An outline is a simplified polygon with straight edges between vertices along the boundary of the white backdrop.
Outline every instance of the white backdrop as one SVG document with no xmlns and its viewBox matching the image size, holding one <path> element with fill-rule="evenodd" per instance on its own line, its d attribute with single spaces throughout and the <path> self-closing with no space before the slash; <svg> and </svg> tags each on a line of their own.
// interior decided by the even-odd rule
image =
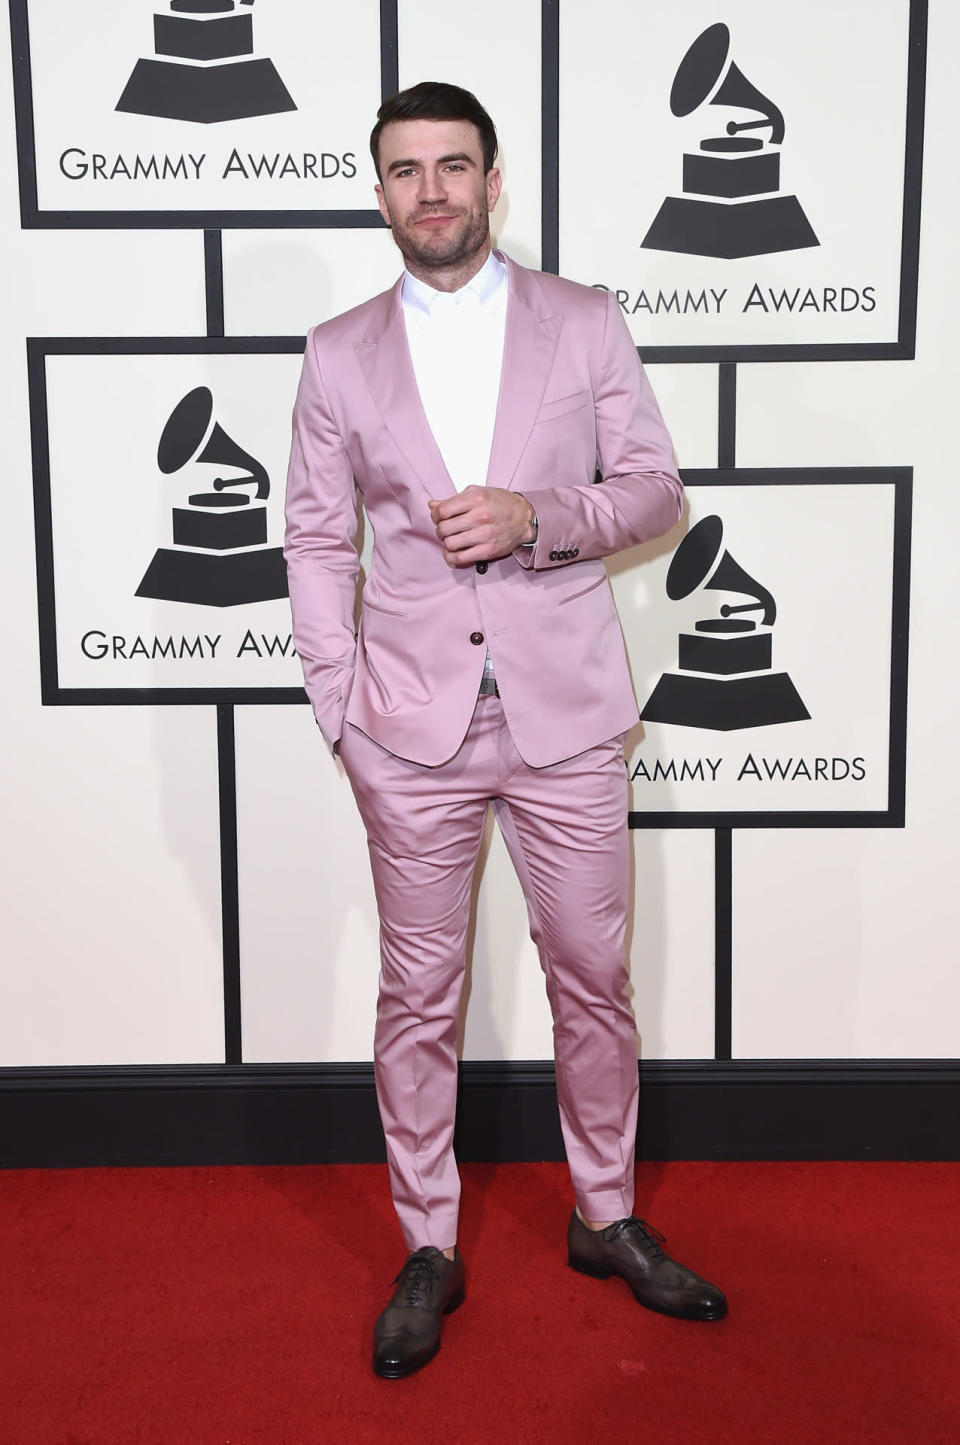
<svg viewBox="0 0 960 1445">
<path fill-rule="evenodd" d="M 0 341 L 5 524 L 0 531 L 4 585 L 3 847 L 4 945 L 0 977 L 0 1064 L 7 1066 L 216 1062 L 224 1059 L 215 709 L 210 706 L 42 706 L 25 337 L 203 337 L 206 325 L 203 236 L 185 229 L 20 229 L 11 67 L 0 67 L 0 206 L 7 320 Z M 733 840 L 733 1044 L 736 1058 L 955 1057 L 960 990 L 955 964 L 960 908 L 954 877 L 959 789 L 952 737 L 960 690 L 952 665 L 958 508 L 953 449 L 956 222 L 953 56 L 960 50 L 960 13 L 952 0 L 931 0 L 916 360 L 740 363 L 737 375 L 737 465 L 755 468 L 914 468 L 913 569 L 905 829 L 736 829 Z M 236 706 L 243 1058 L 266 1062 L 370 1059 L 377 966 L 377 923 L 362 834 L 348 786 L 303 706 L 262 703 Z M 560 269 L 584 281 L 637 289 L 620 271 L 642 262 L 658 287 L 667 257 L 638 247 L 640 222 L 679 170 L 681 146 L 666 100 L 678 54 L 714 16 L 701 6 L 675 8 L 657 42 L 671 61 L 645 59 L 641 35 L 622 35 L 621 6 L 565 0 L 561 52 Z M 139 493 L 124 521 L 115 503 L 139 466 L 123 428 L 139 407 L 142 456 L 149 459 L 169 410 L 192 384 L 222 385 L 224 426 L 275 475 L 298 369 L 290 356 L 273 357 L 268 403 L 246 418 L 221 362 L 164 380 L 170 358 L 53 359 L 49 403 L 71 368 L 78 379 L 51 422 L 51 482 L 60 630 L 83 599 L 112 584 L 108 571 L 128 544 L 145 566 L 170 513 L 168 493 Z M 818 278 L 890 277 L 891 187 L 903 101 L 889 75 L 904 66 L 902 5 L 835 0 L 762 41 L 753 5 L 727 6 L 739 65 L 788 117 L 783 166 L 819 231 L 850 155 L 866 156 L 857 183 L 883 220 L 872 256 L 838 223 L 837 260 Z M 804 696 L 831 681 L 862 707 L 862 735 L 881 753 L 888 719 L 871 654 L 846 671 L 842 652 L 815 653 L 797 629 L 797 603 L 810 599 L 818 629 L 847 628 L 882 659 L 890 628 L 882 613 L 890 517 L 845 494 L 843 526 L 815 506 L 776 519 L 777 555 L 755 512 L 733 495 L 724 498 L 725 544 L 782 604 L 774 648 Z M 633 830 L 632 983 L 644 1058 L 710 1058 L 713 1053 L 714 848 L 710 829 Z M 540 262 L 540 0 L 492 0 L 475 35 L 436 0 L 400 0 L 399 83 L 442 77 L 474 88 L 499 124 L 506 186 L 495 220 L 499 243 L 526 265 Z M 224 229 L 224 324 L 227 336 L 290 336 L 391 283 L 399 268 L 388 234 L 370 229 Z M 463 1055 L 480 1060 L 549 1058 L 550 1022 L 519 891 L 499 840 L 492 834 L 479 882 Z M 718 368 L 702 361 L 649 366 L 683 468 L 717 468 Z M 861 36 L 869 26 L 877 38 L 864 60 L 891 105 L 859 134 L 838 80 L 834 108 L 810 106 L 816 55 L 836 66 L 824 32 Z M 345 35 L 325 57 L 327 114 L 343 117 L 344 140 L 315 150 L 362 150 L 376 102 L 378 60 Z M 107 5 L 123 23 L 99 31 L 96 65 L 124 81 L 137 57 L 148 53 L 154 7 Z M 797 340 L 889 340 L 896 321 L 879 307 L 844 330 L 841 317 L 797 316 Z M 255 8 L 259 53 L 269 53 L 299 98 L 305 55 L 283 59 L 283 19 L 299 7 L 265 0 Z M 651 561 L 613 572 L 618 599 L 661 598 L 672 538 Z M 675 645 L 678 622 L 669 617 L 651 669 L 642 626 L 625 616 L 639 700 Z M 657 135 L 657 169 L 647 168 L 624 110 L 630 89 Z M 675 319 L 631 315 L 639 345 L 685 344 Z M 330 204 L 370 207 L 361 169 Z M 68 207 L 52 177 L 38 189 L 41 208 Z M 90 77 L 74 54 L 64 95 Z M 798 252 L 819 269 L 827 253 Z M 830 151 L 820 171 L 809 147 Z"/>
</svg>

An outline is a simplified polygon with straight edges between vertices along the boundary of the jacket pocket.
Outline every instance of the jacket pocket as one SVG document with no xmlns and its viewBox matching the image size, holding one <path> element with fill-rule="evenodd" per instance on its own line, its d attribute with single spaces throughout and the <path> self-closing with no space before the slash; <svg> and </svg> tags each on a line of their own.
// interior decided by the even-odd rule
<svg viewBox="0 0 960 1445">
<path fill-rule="evenodd" d="M 539 410 L 535 424 L 554 419 L 574 412 L 584 408 L 591 399 L 591 393 L 587 391 L 579 391 L 542 404 Z"/>
<path fill-rule="evenodd" d="M 575 600 L 579 599 L 600 587 L 608 580 L 605 574 L 585 587 L 574 593 L 562 599 L 559 604 L 561 606 L 566 605 Z"/>
<path fill-rule="evenodd" d="M 389 608 L 378 603 L 369 601 L 364 594 L 361 599 L 362 606 L 382 614 L 397 617 L 407 617 L 407 613 L 398 609 Z"/>
</svg>

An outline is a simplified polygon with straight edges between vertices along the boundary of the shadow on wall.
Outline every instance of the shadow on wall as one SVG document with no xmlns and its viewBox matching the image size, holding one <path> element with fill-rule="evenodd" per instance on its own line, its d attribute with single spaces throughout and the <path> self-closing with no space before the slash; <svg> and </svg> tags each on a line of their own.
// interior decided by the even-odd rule
<svg viewBox="0 0 960 1445">
<path fill-rule="evenodd" d="M 197 799 L 210 796 L 210 776 L 217 777 L 217 722 L 215 705 L 208 704 L 189 711 L 202 713 L 205 725 L 186 732 L 174 715 L 183 709 L 160 705 L 150 709 L 163 834 L 169 857 L 176 861 L 195 900 L 214 954 L 222 950 L 222 926 L 219 869 L 209 856 L 211 833 L 216 847 L 217 823 L 215 818 L 212 826 L 197 827 Z M 184 971 L 192 965 L 181 956 L 170 961 L 170 974 Z M 220 1048 L 211 1059 L 199 1059 L 192 1062 L 222 1062 L 222 1032 Z"/>
<path fill-rule="evenodd" d="M 639 1057 L 661 1057 L 665 1052 L 664 1025 L 668 946 L 665 898 L 665 870 L 661 832 L 631 828 L 631 876 L 627 928 L 627 954 L 631 967 L 631 999 L 637 1016 Z M 611 580 L 622 582 L 633 576 L 640 576 L 645 565 L 672 552 L 689 526 L 689 508 L 685 500 L 683 514 L 673 529 L 661 537 L 608 558 L 606 565 Z M 644 660 L 649 674 L 656 675 L 673 665 L 674 658 L 665 652 L 660 656 L 647 656 Z M 639 721 L 624 739 L 624 751 L 628 769 L 632 752 L 644 735 L 643 723 Z M 642 800 L 628 774 L 628 811 L 642 811 Z M 640 709 L 646 699 L 638 694 L 629 648 L 627 657 Z M 639 628 L 645 647 L 650 646 L 655 631 Z"/>
</svg>

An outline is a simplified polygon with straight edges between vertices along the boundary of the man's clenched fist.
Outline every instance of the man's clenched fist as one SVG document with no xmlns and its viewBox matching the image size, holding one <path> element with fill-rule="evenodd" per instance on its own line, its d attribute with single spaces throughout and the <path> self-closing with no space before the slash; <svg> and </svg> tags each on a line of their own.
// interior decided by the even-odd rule
<svg viewBox="0 0 960 1445">
<path fill-rule="evenodd" d="M 429 502 L 431 516 L 449 566 L 466 566 L 507 556 L 518 546 L 535 542 L 534 509 L 523 495 L 506 489 L 471 485 L 453 497 Z"/>
</svg>

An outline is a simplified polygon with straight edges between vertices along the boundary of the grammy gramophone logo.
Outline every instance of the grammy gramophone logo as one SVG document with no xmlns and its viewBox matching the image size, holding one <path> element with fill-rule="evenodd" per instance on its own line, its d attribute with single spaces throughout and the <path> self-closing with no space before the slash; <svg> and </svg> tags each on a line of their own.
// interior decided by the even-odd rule
<svg viewBox="0 0 960 1445">
<path fill-rule="evenodd" d="M 187 393 L 172 411 L 160 438 L 157 455 L 158 470 L 169 477 L 189 466 L 200 467 L 205 482 L 211 467 L 240 469 L 232 476 L 213 475 L 206 490 L 189 495 L 187 505 L 172 508 L 173 547 L 158 548 L 135 594 L 140 597 L 221 607 L 287 597 L 286 571 L 281 547 L 267 547 L 267 499 L 271 486 L 264 466 L 241 447 L 213 420 L 213 397 L 208 387 L 198 387 Z"/>
<path fill-rule="evenodd" d="M 297 110 L 271 59 L 254 57 L 252 0 L 169 0 L 169 10 L 154 14 L 154 57 L 139 59 L 116 106 L 116 111 L 180 120 L 211 123 Z"/>
<path fill-rule="evenodd" d="M 743 569 L 723 547 L 723 523 L 718 515 L 709 515 L 696 524 L 679 545 L 667 572 L 666 591 L 671 601 L 686 598 L 699 589 L 744 596 L 749 601 L 721 604 L 718 615 L 696 620 L 693 632 L 679 634 L 678 670 L 663 674 L 641 713 L 643 720 L 725 731 L 803 720 L 810 716 L 788 674 L 773 671 L 772 632 L 777 613 L 774 596 Z"/>
<path fill-rule="evenodd" d="M 750 112 L 754 119 L 728 118 L 722 135 L 710 135 L 701 140 L 698 151 L 683 154 L 682 196 L 667 196 L 642 243 L 645 248 L 726 259 L 742 258 L 820 245 L 796 195 L 780 195 L 780 148 L 785 136 L 785 119 L 776 105 L 749 82 L 729 56 L 731 34 L 725 24 L 717 23 L 704 30 L 688 49 L 676 73 L 670 96 L 670 110 L 676 118 L 687 117 L 704 104 L 736 113 Z"/>
</svg>

